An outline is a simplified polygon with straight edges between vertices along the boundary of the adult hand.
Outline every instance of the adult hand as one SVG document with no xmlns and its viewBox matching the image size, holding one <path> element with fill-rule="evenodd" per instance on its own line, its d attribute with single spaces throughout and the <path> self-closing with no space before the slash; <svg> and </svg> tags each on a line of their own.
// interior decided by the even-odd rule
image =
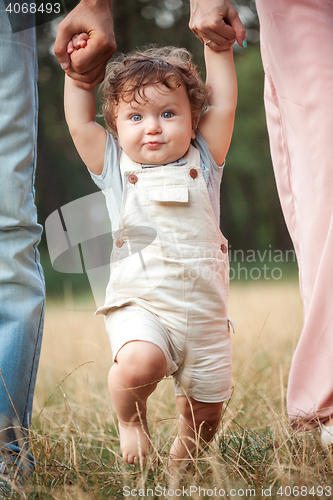
<svg viewBox="0 0 333 500">
<path fill-rule="evenodd" d="M 233 45 L 235 38 L 241 47 L 246 46 L 246 31 L 238 15 L 237 11 L 230 0 L 190 0 L 191 8 L 191 13 L 189 26 L 195 35 L 203 42 L 210 40 L 209 46 L 212 50 L 221 51 L 229 49 Z"/>
<path fill-rule="evenodd" d="M 83 0 L 67 15 L 63 21 L 59 24 L 54 49 L 55 54 L 66 73 L 72 78 L 79 81 L 79 85 L 83 88 L 89 89 L 102 81 L 104 77 L 106 64 L 116 50 L 116 46 L 113 28 L 113 23 L 111 11 L 112 4 L 112 0 Z M 87 33 L 89 37 L 88 43 L 84 50 L 77 50 L 70 54 L 67 51 L 68 44 L 74 35 L 80 33 Z"/>
</svg>

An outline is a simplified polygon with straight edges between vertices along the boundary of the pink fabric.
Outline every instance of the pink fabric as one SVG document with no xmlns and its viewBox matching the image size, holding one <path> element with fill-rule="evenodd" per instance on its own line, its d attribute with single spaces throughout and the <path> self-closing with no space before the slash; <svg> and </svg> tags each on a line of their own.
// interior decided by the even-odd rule
<svg viewBox="0 0 333 500">
<path fill-rule="evenodd" d="M 304 322 L 302 334 L 293 358 L 289 380 L 287 397 L 288 413 L 291 423 L 300 426 L 304 422 L 310 427 L 318 425 L 318 420 L 325 421 L 333 412 L 333 229 L 332 225 L 333 201 L 333 0 L 257 0 L 257 8 L 260 20 L 262 57 L 265 71 L 265 102 L 272 157 L 278 190 L 286 222 L 294 244 L 300 269 L 300 286 L 304 309 Z"/>
</svg>

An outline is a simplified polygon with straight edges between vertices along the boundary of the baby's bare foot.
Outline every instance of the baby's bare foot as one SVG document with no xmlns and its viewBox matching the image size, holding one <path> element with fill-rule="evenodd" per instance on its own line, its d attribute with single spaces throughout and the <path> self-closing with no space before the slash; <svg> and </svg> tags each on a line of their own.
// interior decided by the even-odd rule
<svg viewBox="0 0 333 500">
<path fill-rule="evenodd" d="M 148 428 L 147 426 L 142 427 L 141 422 L 119 422 L 120 446 L 124 461 L 134 465 L 138 464 L 143 465 L 150 448 Z"/>
<path fill-rule="evenodd" d="M 185 471 L 193 460 L 192 454 L 189 449 L 179 437 L 177 436 L 171 448 L 169 457 L 168 462 L 168 470 L 172 477 L 178 477 L 176 473 L 181 473 Z M 173 475 L 176 474 L 176 476 Z"/>
</svg>

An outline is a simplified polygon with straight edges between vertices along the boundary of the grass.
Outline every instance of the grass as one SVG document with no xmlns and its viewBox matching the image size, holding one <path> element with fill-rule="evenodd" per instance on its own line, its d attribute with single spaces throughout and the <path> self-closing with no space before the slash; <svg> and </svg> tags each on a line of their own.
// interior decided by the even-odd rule
<svg viewBox="0 0 333 500">
<path fill-rule="evenodd" d="M 255 283 L 241 285 L 232 284 L 230 292 L 230 315 L 236 323 L 236 334 L 232 334 L 234 355 L 233 370 L 233 396 L 225 407 L 221 426 L 214 439 L 201 456 L 194 458 L 186 474 L 170 478 L 166 466 L 168 451 L 176 434 L 178 416 L 174 403 L 172 379 L 163 380 L 149 400 L 149 419 L 153 451 L 147 468 L 133 468 L 124 463 L 120 455 L 116 418 L 108 395 L 106 380 L 110 365 L 111 353 L 102 317 L 94 317 L 91 310 L 68 310 L 63 304 L 49 303 L 47 308 L 44 339 L 36 390 L 31 436 L 31 450 L 38 461 L 36 471 L 21 494 L 22 498 L 65 500 L 144 498 L 236 498 L 331 498 L 329 488 L 333 481 L 333 459 L 320 448 L 318 431 L 295 433 L 290 427 L 286 418 L 285 400 L 288 375 L 292 356 L 301 329 L 302 310 L 297 283 Z"/>
</svg>

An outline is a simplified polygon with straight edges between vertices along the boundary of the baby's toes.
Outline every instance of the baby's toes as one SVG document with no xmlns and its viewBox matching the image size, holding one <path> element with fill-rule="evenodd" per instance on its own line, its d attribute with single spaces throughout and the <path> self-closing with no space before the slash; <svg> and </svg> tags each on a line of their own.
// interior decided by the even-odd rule
<svg viewBox="0 0 333 500">
<path fill-rule="evenodd" d="M 124 452 L 123 457 L 124 461 L 131 465 L 134 465 L 135 463 L 135 461 L 136 457 L 134 455 L 125 453 Z"/>
</svg>

